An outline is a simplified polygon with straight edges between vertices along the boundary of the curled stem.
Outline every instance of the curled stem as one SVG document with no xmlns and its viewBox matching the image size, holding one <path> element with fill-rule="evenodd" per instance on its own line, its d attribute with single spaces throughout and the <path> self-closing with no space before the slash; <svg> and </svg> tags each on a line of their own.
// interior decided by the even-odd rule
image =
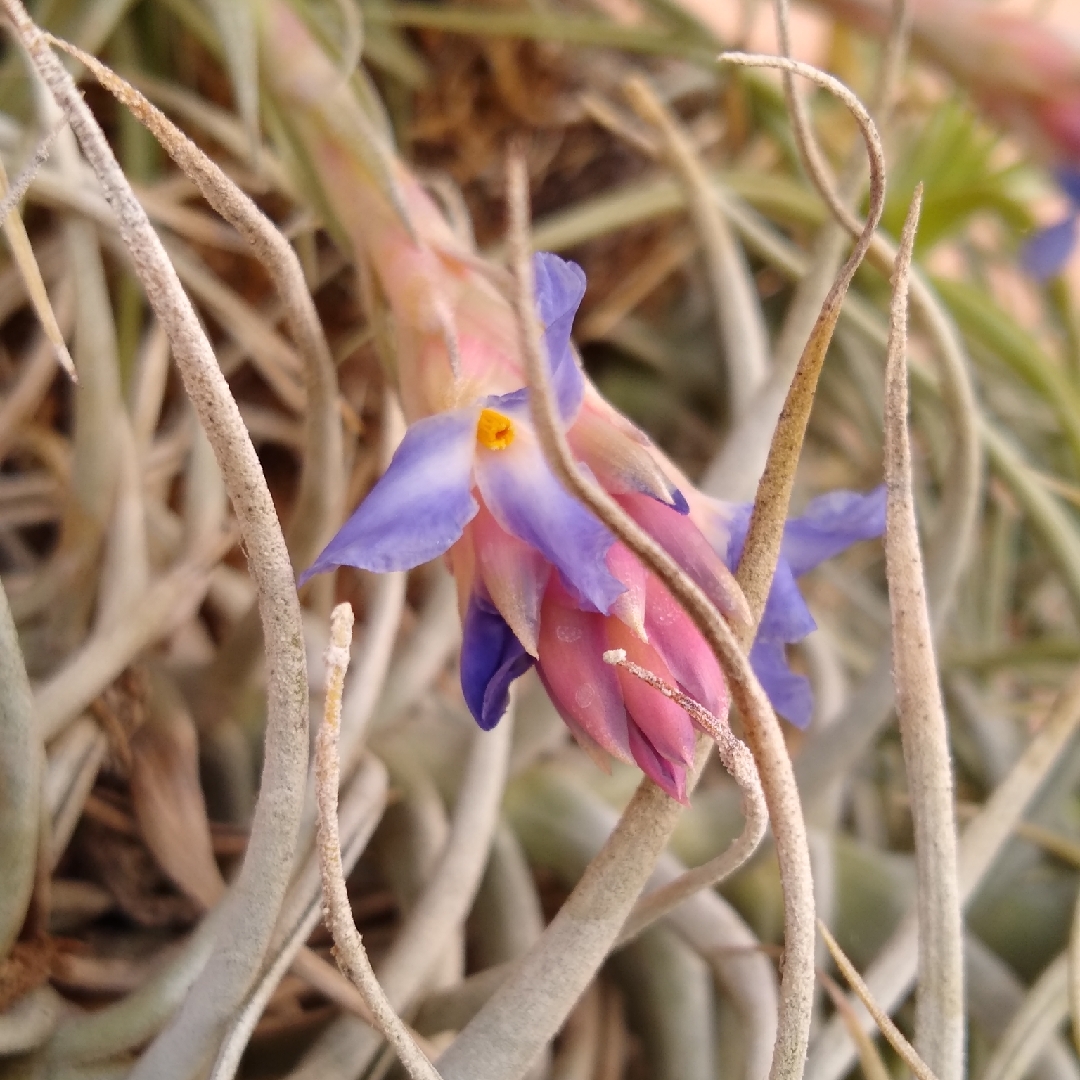
<svg viewBox="0 0 1080 1080">
<path fill-rule="evenodd" d="M 820 374 L 848 288 L 871 243 L 884 208 L 885 188 L 885 160 L 878 132 L 865 107 L 844 84 L 816 68 L 787 58 L 754 54 L 725 53 L 719 59 L 742 66 L 776 67 L 788 74 L 799 74 L 828 90 L 842 101 L 858 124 L 867 149 L 870 171 L 870 209 L 853 249 L 837 275 L 823 303 L 799 361 L 778 420 L 756 496 L 737 578 L 757 619 L 763 611 L 777 563 L 794 482 L 795 468 L 804 440 Z M 832 212 L 848 214 L 840 201 Z"/>
<path fill-rule="evenodd" d="M 744 865 L 758 848 L 768 827 L 768 814 L 755 761 L 746 746 L 735 737 L 726 721 L 712 714 L 696 701 L 634 662 L 628 660 L 624 650 L 610 650 L 603 655 L 607 663 L 622 667 L 681 706 L 691 717 L 699 728 L 707 732 L 716 743 L 721 761 L 742 792 L 742 805 L 745 823 L 742 833 L 717 857 L 649 893 L 635 906 L 620 936 L 620 943 L 632 938 L 695 892 L 716 885 Z"/>
</svg>

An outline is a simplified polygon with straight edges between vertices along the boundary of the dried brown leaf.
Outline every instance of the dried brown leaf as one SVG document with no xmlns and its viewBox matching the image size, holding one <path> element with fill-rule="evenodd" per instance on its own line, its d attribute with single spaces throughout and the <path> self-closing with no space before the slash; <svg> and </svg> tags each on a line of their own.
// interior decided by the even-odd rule
<svg viewBox="0 0 1080 1080">
<path fill-rule="evenodd" d="M 207 909 L 218 901 L 225 887 L 214 856 L 212 837 L 199 776 L 198 739 L 195 725 L 178 694 L 160 674 L 152 680 L 149 718 L 131 741 L 131 791 L 135 814 L 145 841 L 166 874 L 188 896 Z"/>
</svg>

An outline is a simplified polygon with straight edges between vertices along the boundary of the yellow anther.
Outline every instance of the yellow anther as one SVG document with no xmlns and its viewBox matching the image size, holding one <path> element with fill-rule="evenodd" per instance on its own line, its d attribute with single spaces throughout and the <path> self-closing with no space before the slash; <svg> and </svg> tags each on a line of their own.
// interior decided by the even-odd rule
<svg viewBox="0 0 1080 1080">
<path fill-rule="evenodd" d="M 483 408 L 477 424 L 476 435 L 478 442 L 485 447 L 492 450 L 504 450 L 513 442 L 515 435 L 513 423 L 509 417 L 494 409 Z"/>
</svg>

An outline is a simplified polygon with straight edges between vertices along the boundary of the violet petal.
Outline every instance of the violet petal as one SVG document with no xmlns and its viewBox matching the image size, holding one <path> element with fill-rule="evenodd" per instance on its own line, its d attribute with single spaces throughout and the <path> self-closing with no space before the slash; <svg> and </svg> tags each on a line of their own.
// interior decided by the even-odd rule
<svg viewBox="0 0 1080 1080">
<path fill-rule="evenodd" d="M 471 492 L 478 407 L 436 414 L 412 424 L 383 476 L 310 567 L 298 579 L 301 585 L 313 575 L 346 564 L 379 573 L 409 569 L 441 555 L 456 541 L 479 508 Z"/>
<path fill-rule="evenodd" d="M 563 423 L 569 424 L 577 414 L 583 398 L 585 383 L 570 342 L 573 321 L 586 289 L 586 277 L 580 266 L 550 253 L 538 253 L 533 256 L 533 267 L 538 314 L 544 327 L 544 336 L 553 387 Z"/>
<path fill-rule="evenodd" d="M 810 684 L 807 678 L 792 671 L 788 665 L 783 642 L 758 639 L 752 647 L 749 656 L 752 667 L 776 712 L 798 728 L 806 728 L 812 720 L 813 700 Z"/>
<path fill-rule="evenodd" d="M 884 533 L 886 516 L 886 491 L 883 484 L 865 494 L 842 490 L 834 491 L 811 500 L 803 514 L 786 524 L 781 555 L 788 562 L 795 577 L 800 577 L 823 562 L 839 554 L 854 543 L 878 537 Z"/>
<path fill-rule="evenodd" d="M 1033 277 L 1041 281 L 1046 281 L 1058 275 L 1071 257 L 1077 242 L 1077 215 L 1073 214 L 1062 221 L 1037 231 L 1027 239 L 1020 251 L 1020 261 L 1025 270 Z"/>
<path fill-rule="evenodd" d="M 484 597 L 473 593 L 464 619 L 460 666 L 461 685 L 467 705 L 482 730 L 491 730 L 505 714 L 508 705 L 510 684 L 532 667 L 534 660 L 526 651 L 495 607 Z"/>
</svg>

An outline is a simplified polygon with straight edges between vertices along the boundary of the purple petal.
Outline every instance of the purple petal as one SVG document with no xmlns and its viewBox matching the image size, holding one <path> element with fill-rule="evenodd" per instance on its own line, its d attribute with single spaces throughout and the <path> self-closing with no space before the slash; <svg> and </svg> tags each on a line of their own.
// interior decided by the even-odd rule
<svg viewBox="0 0 1080 1080">
<path fill-rule="evenodd" d="M 466 703 L 480 727 L 485 731 L 493 728 L 506 712 L 512 682 L 529 670 L 535 661 L 526 651 L 493 605 L 483 597 L 474 592 L 464 619 L 460 667 L 461 684 Z"/>
<path fill-rule="evenodd" d="M 777 641 L 766 641 L 759 638 L 752 647 L 749 656 L 752 667 L 777 713 L 799 728 L 806 728 L 811 721 L 813 709 L 813 699 L 808 679 L 792 671 L 788 665 L 784 645 Z"/>
<path fill-rule="evenodd" d="M 300 585 L 315 574 L 344 564 L 376 572 L 407 570 L 441 555 L 461 536 L 465 526 L 476 514 L 479 506 L 471 493 L 473 464 L 476 448 L 477 407 L 438 414 L 411 425 L 384 475 L 311 566 L 299 578 Z"/>
<path fill-rule="evenodd" d="M 1020 263 L 1030 275 L 1042 282 L 1058 275 L 1064 267 L 1072 254 L 1077 242 L 1077 218 L 1075 214 L 1058 223 L 1037 231 L 1024 244 L 1020 253 Z"/>
<path fill-rule="evenodd" d="M 798 642 L 817 627 L 807 606 L 788 563 L 781 557 L 776 570 L 759 626 L 756 640 L 793 643 Z"/>
<path fill-rule="evenodd" d="M 538 314 L 544 327 L 544 336 L 553 384 L 561 418 L 568 425 L 579 410 L 584 394 L 584 378 L 570 344 L 573 320 L 586 290 L 586 277 L 580 266 L 550 253 L 538 253 L 532 258 Z"/>
<path fill-rule="evenodd" d="M 789 670 L 783 644 L 799 641 L 816 627 L 796 582 L 796 578 L 860 540 L 875 538 L 885 531 L 886 490 L 882 485 L 866 494 L 838 490 L 812 500 L 803 515 L 786 523 L 780 558 L 756 638 L 750 654 L 751 663 L 777 712 L 797 726 L 804 727 L 810 722 L 813 704 L 809 680 Z M 729 534 L 725 560 L 732 571 L 737 567 L 745 542 L 752 507 L 746 503 L 723 509 Z"/>
<path fill-rule="evenodd" d="M 486 505 L 503 529 L 536 549 L 558 569 L 566 582 L 596 610 L 606 613 L 625 588 L 607 568 L 605 557 L 614 540 L 612 534 L 581 504 L 565 490 L 546 464 L 524 410 L 516 410 L 512 413 L 517 431 L 513 443 L 504 450 L 478 449 L 475 466 L 476 479 Z"/>
<path fill-rule="evenodd" d="M 1064 167 L 1057 170 L 1055 175 L 1059 185 L 1074 205 L 1080 208 L 1080 168 L 1074 167 Z"/>
<path fill-rule="evenodd" d="M 840 490 L 828 493 L 812 500 L 800 517 L 790 520 L 785 527 L 782 554 L 789 564 L 795 577 L 801 576 L 825 561 L 837 555 L 856 542 L 876 538 L 884 533 L 886 518 L 886 488 L 882 485 L 865 494 Z"/>
</svg>

